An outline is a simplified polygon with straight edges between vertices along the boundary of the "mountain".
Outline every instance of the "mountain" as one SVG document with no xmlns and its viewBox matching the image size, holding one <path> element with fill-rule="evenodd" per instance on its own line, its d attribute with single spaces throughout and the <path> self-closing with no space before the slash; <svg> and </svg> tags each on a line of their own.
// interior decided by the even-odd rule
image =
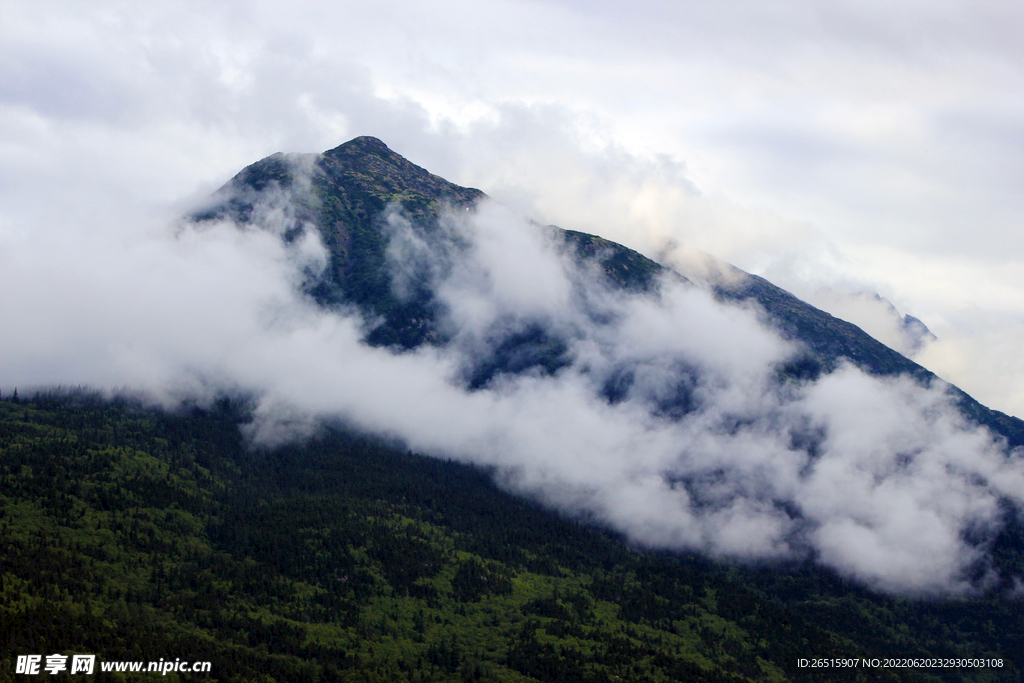
<svg viewBox="0 0 1024 683">
<path fill-rule="evenodd" d="M 308 438 L 271 446 L 247 440 L 260 416 L 260 396 L 224 388 L 219 399 L 162 409 L 128 398 L 67 389 L 0 401 L 0 683 L 24 679 L 15 669 L 26 657 L 96 653 L 98 680 L 125 680 L 102 664 L 185 659 L 212 663 L 208 674 L 165 678 L 232 681 L 603 683 L 615 681 L 1021 681 L 1024 670 L 1024 613 L 1019 609 L 1024 545 L 1019 502 L 987 481 L 1012 482 L 1015 475 L 976 433 L 942 421 L 944 406 L 906 389 L 935 381 L 930 373 L 849 325 L 810 306 L 762 279 L 717 263 L 718 279 L 690 279 L 612 241 L 552 226 L 533 226 L 566 266 L 572 314 L 564 320 L 503 310 L 474 346 L 453 325 L 452 283 L 480 274 L 459 269 L 474 249 L 458 218 L 487 211 L 482 191 L 456 186 L 410 163 L 373 138 L 359 138 L 321 155 L 275 155 L 246 168 L 191 217 L 197 226 L 227 218 L 240 228 L 272 231 L 300 255 L 313 233 L 326 248 L 326 262 L 297 259 L 304 293 L 332 321 L 359 310 L 361 341 L 343 348 L 357 363 L 384 362 L 398 374 L 423 371 L 413 362 L 458 359 L 461 375 L 440 364 L 448 394 L 384 398 L 389 414 L 427 402 L 454 401 L 455 421 L 431 404 L 427 431 L 440 434 L 514 408 L 510 431 L 535 432 L 545 477 L 571 458 L 557 426 L 570 417 L 557 402 L 592 380 L 600 389 L 569 408 L 596 409 L 581 438 L 587 451 L 600 451 L 607 421 L 640 415 L 623 451 L 630 467 L 657 445 L 660 427 L 705 419 L 714 381 L 698 386 L 702 368 L 685 356 L 645 357 L 635 349 L 660 331 L 642 326 L 635 336 L 616 337 L 627 315 L 663 310 L 678 293 L 704 292 L 690 311 L 711 305 L 739 338 L 713 337 L 726 363 L 766 342 L 746 322 L 750 311 L 801 350 L 770 367 L 766 411 L 730 412 L 703 431 L 668 431 L 671 448 L 685 452 L 694 438 L 709 450 L 710 469 L 677 469 L 637 496 L 623 470 L 611 469 L 610 499 L 596 497 L 598 477 L 577 490 L 551 477 L 573 505 L 558 507 L 542 487 L 511 494 L 525 462 L 465 464 L 404 445 L 401 430 L 359 430 L 330 412 Z M 757 496 L 777 484 L 763 474 L 776 463 L 766 456 L 743 478 L 713 451 L 718 437 L 744 457 L 790 412 L 781 457 L 803 454 L 798 477 L 829 455 L 820 420 L 799 411 L 831 396 L 807 389 L 844 374 L 846 362 L 891 382 L 911 406 L 872 403 L 887 394 L 839 384 L 837 415 L 844 419 L 861 410 L 892 426 L 901 440 L 892 454 L 869 440 L 865 459 L 840 462 L 838 487 L 812 491 L 814 499 Z M 763 520 L 793 519 L 792 552 L 754 562 L 736 562 L 630 534 L 601 515 L 601 505 L 623 492 L 639 497 L 640 527 L 661 522 L 658 494 L 692 492 L 688 510 L 674 497 L 671 511 L 711 520 L 753 508 L 751 544 L 771 530 Z M 926 523 L 960 514 L 938 544 L 963 549 L 969 561 L 953 566 L 951 592 L 917 592 L 902 576 L 930 575 L 945 556 L 917 554 L 917 539 L 947 528 Z M 960 410 L 1017 444 L 1020 423 L 959 395 Z M 541 265 L 520 259 L 537 251 L 498 253 L 542 297 L 554 296 Z M 832 562 L 844 538 L 874 567 L 903 557 L 879 584 L 850 564 Z M 814 510 L 850 500 L 856 517 L 837 526 Z M 479 451 L 499 451 L 509 432 L 489 431 L 469 442 Z M 950 454 L 915 471 L 914 460 L 947 437 Z M 753 381 L 726 386 L 737 405 L 762 396 Z M 524 404 L 500 403 L 521 386 L 562 391 L 530 394 Z M 612 348 L 609 373 L 595 371 L 599 354 L 584 355 L 603 344 Z M 613 466 L 607 459 L 582 461 L 587 474 Z M 708 317 L 668 331 L 699 334 Z M 397 279 L 394 245 L 404 238 L 403 269 Z M 339 376 L 326 373 L 314 383 L 333 391 Z M 354 384 L 362 401 L 373 387 L 360 375 Z M 981 457 L 990 470 L 973 470 L 964 453 Z M 916 409 L 928 418 L 900 430 Z M 635 396 L 641 383 L 666 391 Z M 327 354 L 310 359 L 314 369 L 328 364 Z M 897 544 L 871 546 L 893 532 Z"/>
<path fill-rule="evenodd" d="M 298 231 L 304 222 L 315 225 L 331 257 L 327 271 L 311 290 L 321 304 L 355 303 L 370 315 L 382 316 L 385 322 L 370 333 L 368 342 L 383 345 L 397 344 L 407 349 L 439 338 L 436 327 L 437 303 L 430 292 L 421 287 L 409 300 L 398 297 L 393 290 L 386 259 L 388 237 L 382 217 L 389 206 L 399 206 L 415 227 L 428 237 L 441 233 L 439 221 L 443 208 L 468 209 L 487 197 L 481 190 L 457 186 L 408 161 L 374 137 L 360 137 L 320 155 L 288 155 L 277 153 L 245 168 L 214 195 L 210 206 L 193 216 L 198 222 L 229 218 L 243 225 L 258 220 L 260 205 L 272 193 L 282 193 L 287 203 L 298 208 L 284 232 L 286 238 Z M 601 238 L 572 231 L 559 231 L 584 257 L 598 258 L 607 277 L 624 287 L 649 287 L 663 268 L 638 253 Z"/>
<path fill-rule="evenodd" d="M 689 549 L 750 559 L 810 557 L 874 588 L 898 592 L 1012 591 L 1024 575 L 1019 462 L 1011 450 L 1024 445 L 1024 421 L 990 409 L 848 322 L 814 307 L 764 279 L 713 259 L 691 278 L 598 235 L 530 223 L 497 210 L 482 191 L 455 185 L 408 161 L 375 138 L 362 136 L 319 155 L 274 155 L 245 168 L 192 217 L 198 225 L 217 220 L 277 233 L 287 245 L 318 236 L 327 263 L 306 270 L 302 288 L 321 310 L 347 316 L 358 310 L 363 346 L 345 352 L 363 357 L 366 344 L 382 352 L 373 358 L 389 368 L 377 377 L 394 377 L 400 356 L 417 383 L 375 387 L 385 398 L 360 424 L 427 452 L 487 464 L 510 489 L 654 547 Z M 322 401 L 306 409 L 333 417 L 352 414 Z M 413 365 L 425 358 L 443 358 L 443 369 Z M 400 396 L 407 407 L 399 414 L 391 407 Z M 311 393 L 321 382 L 316 372 L 308 380 Z"/>
<path fill-rule="evenodd" d="M 315 226 L 330 256 L 326 272 L 309 285 L 309 291 L 321 305 L 355 304 L 369 316 L 383 320 L 366 335 L 370 344 L 412 348 L 424 343 L 443 344 L 450 335 L 437 325 L 442 306 L 422 273 L 410 296 L 400 297 L 395 293 L 387 262 L 388 234 L 385 211 L 399 209 L 425 240 L 446 241 L 448 249 L 459 246 L 440 224 L 444 209 L 469 210 L 487 197 L 481 190 L 457 186 L 408 161 L 376 138 L 363 136 L 318 155 L 275 154 L 245 168 L 214 195 L 208 207 L 192 216 L 198 222 L 229 218 L 241 224 L 260 223 L 261 209 L 280 201 L 292 208 L 287 225 L 277 228 L 286 240 L 298 233 L 304 224 Z M 711 271 L 721 274 L 710 285 L 719 301 L 757 305 L 763 321 L 805 352 L 783 371 L 798 378 L 817 377 L 847 361 L 875 376 L 910 376 L 926 387 L 936 379 L 934 374 L 875 339 L 856 326 L 812 306 L 762 278 L 711 258 Z M 548 225 L 555 237 L 581 261 L 595 264 L 610 285 L 626 291 L 650 292 L 668 269 L 631 249 L 593 235 Z M 963 413 L 972 421 L 1005 438 L 1010 448 L 1024 445 L 1024 421 L 984 406 L 956 387 L 950 387 Z M 562 345 L 538 330 L 509 342 L 530 348 L 517 362 L 519 371 L 529 367 L 558 368 Z M 501 369 L 492 368 L 477 373 L 478 385 Z M 677 280 L 688 281 L 684 274 L 674 273 Z"/>
<path fill-rule="evenodd" d="M 902 328 L 907 339 L 910 353 L 913 354 L 921 350 L 926 343 L 937 340 L 937 336 L 919 319 L 908 314 L 902 315 Z"/>
</svg>

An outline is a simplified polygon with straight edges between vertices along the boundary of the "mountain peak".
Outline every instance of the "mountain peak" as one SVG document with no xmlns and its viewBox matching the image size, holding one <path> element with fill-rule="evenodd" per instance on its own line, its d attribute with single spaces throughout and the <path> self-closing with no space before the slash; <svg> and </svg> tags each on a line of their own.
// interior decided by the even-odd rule
<svg viewBox="0 0 1024 683">
<path fill-rule="evenodd" d="M 375 137 L 369 136 L 359 136 L 325 152 L 324 155 L 330 157 L 348 157 L 369 154 L 374 154 L 380 156 L 391 156 L 399 158 L 403 158 L 392 150 L 381 140 Z"/>
<path fill-rule="evenodd" d="M 485 196 L 480 190 L 459 186 L 429 172 L 391 149 L 380 139 L 369 136 L 359 136 L 323 153 L 317 165 L 329 184 L 334 185 L 337 189 L 358 187 L 369 195 L 388 201 L 402 199 L 409 209 L 413 204 L 422 209 L 440 200 L 456 205 L 474 204 Z M 436 203 L 431 212 L 436 214 Z"/>
</svg>

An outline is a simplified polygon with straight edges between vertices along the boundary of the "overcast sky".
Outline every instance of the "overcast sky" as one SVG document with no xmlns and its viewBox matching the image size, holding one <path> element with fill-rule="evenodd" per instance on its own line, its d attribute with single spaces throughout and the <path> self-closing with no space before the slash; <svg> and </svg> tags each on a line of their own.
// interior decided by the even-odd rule
<svg viewBox="0 0 1024 683">
<path fill-rule="evenodd" d="M 321 152 L 358 135 L 374 135 L 419 165 L 460 184 L 474 186 L 540 221 L 601 234 L 653 256 L 700 249 L 756 273 L 898 345 L 891 312 L 852 294 L 880 293 L 900 311 L 921 318 L 939 338 L 915 358 L 988 405 L 1024 416 L 1024 238 L 1024 5 L 1019 2 L 522 2 L 59 2 L 5 0 L 0 7 L 0 270 L 25 276 L 15 263 L 45 263 L 49 248 L 98 259 L 124 251 L 90 248 L 103 243 L 132 244 L 143 232 L 215 189 L 242 167 L 276 151 Z M 2 288 L 5 298 L 32 284 L 8 278 Z M 48 314 L 36 305 L 25 316 Z"/>
<path fill-rule="evenodd" d="M 950 407 L 942 387 L 871 378 L 848 366 L 805 384 L 779 386 L 776 368 L 794 349 L 758 323 L 753 311 L 718 304 L 703 290 L 666 284 L 660 300 L 621 297 L 553 249 L 542 230 L 522 217 L 603 235 L 687 270 L 699 249 L 768 278 L 911 354 L 899 314 L 918 316 L 937 334 L 914 358 L 995 408 L 1024 416 L 1024 250 L 1019 229 L 1024 207 L 1024 4 L 928 3 L 608 2 L 210 3 L 0 2 L 0 389 L 53 384 L 126 387 L 170 400 L 241 389 L 257 401 L 247 436 L 265 443 L 309 435 L 327 418 L 398 438 L 419 452 L 493 465 L 503 485 L 621 531 L 636 543 L 748 559 L 809 558 L 876 589 L 911 594 L 968 594 L 999 584 L 989 547 L 1008 515 L 1004 502 L 1024 507 L 1024 451 L 1009 454 Z M 319 309 L 297 291 L 303 277 L 323 269 L 328 256 L 315 230 L 285 244 L 279 237 L 309 182 L 263 197 L 249 231 L 227 222 L 196 228 L 175 221 L 246 165 L 275 152 L 322 152 L 359 135 L 372 135 L 439 176 L 486 191 L 499 202 L 441 219 L 469 248 L 457 258 L 421 236 L 400 213 L 388 212 L 389 262 L 398 293 L 404 273 L 424 271 L 444 306 L 452 343 L 401 354 L 362 343 L 367 324 L 355 312 Z M 538 323 L 567 344 L 567 366 L 556 373 L 508 375 L 470 392 L 462 379 L 506 339 Z"/>
</svg>

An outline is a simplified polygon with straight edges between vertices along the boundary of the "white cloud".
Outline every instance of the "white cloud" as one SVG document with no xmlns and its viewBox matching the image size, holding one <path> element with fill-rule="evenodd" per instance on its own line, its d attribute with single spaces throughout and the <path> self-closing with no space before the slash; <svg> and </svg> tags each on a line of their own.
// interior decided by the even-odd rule
<svg viewBox="0 0 1024 683">
<path fill-rule="evenodd" d="M 1024 306 L 1019 233 L 1022 84 L 1021 9 L 1008 3 L 567 3 L 68 3 L 6 2 L 0 49 L 0 271 L 19 291 L 0 302 L 0 383 L 133 384 L 160 391 L 198 391 L 220 382 L 265 390 L 267 416 L 293 410 L 289 432 L 307 430 L 310 413 L 340 412 L 368 428 L 404 436 L 423 449 L 503 464 L 509 482 L 566 506 L 578 505 L 647 542 L 751 556 L 786 555 L 807 544 L 826 565 L 889 589 L 955 589 L 972 557 L 960 534 L 975 519 L 994 526 L 993 495 L 1020 496 L 1015 471 L 1000 467 L 983 436 L 957 427 L 938 398 L 843 372 L 788 399 L 763 388 L 763 371 L 786 347 L 738 310 L 720 309 L 693 292 L 669 291 L 663 303 L 624 304 L 605 291 L 587 302 L 620 315 L 621 327 L 594 326 L 574 297 L 574 278 L 534 234 L 501 231 L 519 221 L 485 214 L 472 264 L 442 282 L 469 351 L 502 314 L 544 318 L 571 335 L 575 364 L 553 378 L 527 377 L 469 395 L 457 386 L 460 358 L 428 351 L 398 356 L 360 346 L 358 321 L 323 315 L 293 294 L 297 258 L 315 267 L 320 249 L 312 237 L 302 254 L 284 249 L 270 236 L 219 227 L 174 238 L 162 231 L 186 199 L 205 196 L 243 166 L 274 152 L 318 152 L 368 133 L 435 173 L 482 189 L 540 221 L 595 232 L 651 254 L 702 249 L 793 290 L 877 291 L 930 326 L 941 338 L 919 358 L 993 407 L 1021 414 L 1024 371 L 1016 348 Z M 872 508 L 866 512 L 844 498 L 825 464 L 812 476 L 786 429 L 827 425 L 824 463 L 850 475 Z M 628 400 L 610 406 L 594 395 L 601 379 L 625 362 L 639 363 Z M 854 398 L 905 416 L 905 426 L 848 424 L 842 401 Z M 650 411 L 677 385 L 687 386 L 702 408 L 677 424 Z M 898 443 L 917 454 L 909 463 L 884 460 L 882 443 Z M 812 527 L 797 525 L 772 502 L 777 498 L 801 508 Z M 525 282 L 504 254 L 537 258 Z M 751 417 L 750 427 L 719 435 L 715 430 L 735 415 Z M 826 402 L 836 395 L 834 409 L 815 418 L 807 397 Z M 919 574 L 906 567 L 911 551 L 932 559 Z M 943 484 L 933 474 L 940 465 L 964 469 Z M 859 431 L 876 438 L 876 451 L 850 441 Z M 878 310 L 846 313 L 869 328 Z"/>
<path fill-rule="evenodd" d="M 465 251 L 439 254 L 426 247 L 420 258 L 443 257 L 450 267 L 436 269 L 435 285 L 463 334 L 446 347 L 399 353 L 362 344 L 365 327 L 357 315 L 320 310 L 295 292 L 305 269 L 322 262 L 323 252 L 314 236 L 283 247 L 278 234 L 295 219 L 278 198 L 262 213 L 263 230 L 239 230 L 225 223 L 179 231 L 150 231 L 147 238 L 75 242 L 58 249 L 21 243 L 21 259 L 3 263 L 9 275 L 38 285 L 0 303 L 0 315 L 19 324 L 4 329 L 1 375 L 24 384 L 50 382 L 125 385 L 170 398 L 239 389 L 260 398 L 249 436 L 266 443 L 308 435 L 324 417 L 401 439 L 417 450 L 497 467 L 505 486 L 616 528 L 640 544 L 750 559 L 774 559 L 807 556 L 881 590 L 918 593 L 971 592 L 993 580 L 985 545 L 965 540 L 967 531 L 989 541 L 1001 526 L 1000 498 L 1024 504 L 1024 476 L 1019 455 L 1007 459 L 987 433 L 963 423 L 941 388 L 923 389 L 906 380 L 879 380 L 847 367 L 808 385 L 778 385 L 774 370 L 792 348 L 757 323 L 754 312 L 718 304 L 702 289 L 664 282 L 661 298 L 628 297 L 603 287 L 597 274 L 563 259 L 545 230 L 495 205 L 448 217 L 445 224 L 471 244 Z M 483 351 L 532 320 L 567 341 L 567 364 L 556 372 L 499 376 L 475 392 L 464 388 L 463 372 Z M 509 262 L 522 261 L 532 266 L 510 270 Z"/>
</svg>

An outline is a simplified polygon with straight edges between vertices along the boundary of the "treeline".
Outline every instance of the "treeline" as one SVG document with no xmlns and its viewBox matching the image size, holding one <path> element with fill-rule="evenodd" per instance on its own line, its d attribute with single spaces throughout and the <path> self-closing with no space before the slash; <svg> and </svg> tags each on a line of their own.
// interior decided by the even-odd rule
<svg viewBox="0 0 1024 683">
<path fill-rule="evenodd" d="M 77 391 L 0 401 L 0 681 L 13 681 L 17 654 L 88 653 L 105 660 L 210 659 L 212 681 L 482 681 L 1019 680 L 1024 624 L 1015 604 L 998 600 L 925 603 L 881 598 L 810 567 L 784 572 L 738 568 L 630 549 L 616 536 L 561 517 L 496 488 L 489 471 L 408 453 L 397 446 L 332 428 L 311 442 L 268 451 L 247 449 L 238 426 L 248 418 L 244 405 L 228 401 L 169 412 Z M 1004 659 L 1002 669 L 891 670 L 855 668 L 824 671 L 798 667 L 799 657 L 886 657 L 966 656 Z"/>
</svg>

